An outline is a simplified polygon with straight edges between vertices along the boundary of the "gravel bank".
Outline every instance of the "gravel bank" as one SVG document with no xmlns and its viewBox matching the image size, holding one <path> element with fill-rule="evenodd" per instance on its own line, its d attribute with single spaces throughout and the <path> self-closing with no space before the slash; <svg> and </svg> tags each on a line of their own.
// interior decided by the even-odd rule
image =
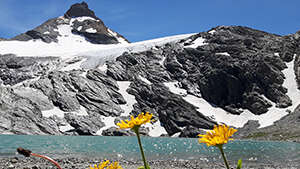
<svg viewBox="0 0 300 169">
<path fill-rule="evenodd" d="M 15 157 L 0 157 L 0 169 L 55 169 L 55 167 L 50 164 L 42 159 L 32 157 L 28 158 L 17 156 Z M 150 161 L 149 163 L 152 169 L 223 169 L 225 168 L 222 163 L 212 163 L 204 161 L 185 161 L 187 160 L 179 161 L 166 161 L 160 160 L 162 161 Z M 99 164 L 103 159 L 96 158 L 82 157 L 62 157 L 60 158 L 53 158 L 60 164 L 62 168 L 67 169 L 87 169 L 90 164 Z M 243 169 L 247 168 L 248 169 L 300 169 L 300 164 L 295 163 L 277 164 L 259 164 L 251 162 L 247 162 L 243 164 Z M 120 163 L 124 169 L 136 169 L 143 164 L 142 162 L 119 160 Z"/>
</svg>

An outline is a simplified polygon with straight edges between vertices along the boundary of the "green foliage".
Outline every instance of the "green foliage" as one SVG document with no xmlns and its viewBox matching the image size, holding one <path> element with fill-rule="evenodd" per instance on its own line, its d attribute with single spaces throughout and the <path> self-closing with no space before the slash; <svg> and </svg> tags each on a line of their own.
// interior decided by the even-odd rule
<svg viewBox="0 0 300 169">
<path fill-rule="evenodd" d="M 242 167 L 242 159 L 239 159 L 238 161 L 237 168 L 235 169 L 241 169 Z"/>
<path fill-rule="evenodd" d="M 140 167 L 137 168 L 139 169 L 145 169 L 145 167 L 144 166 L 140 166 Z M 147 169 L 150 169 L 149 165 L 147 163 Z"/>
</svg>

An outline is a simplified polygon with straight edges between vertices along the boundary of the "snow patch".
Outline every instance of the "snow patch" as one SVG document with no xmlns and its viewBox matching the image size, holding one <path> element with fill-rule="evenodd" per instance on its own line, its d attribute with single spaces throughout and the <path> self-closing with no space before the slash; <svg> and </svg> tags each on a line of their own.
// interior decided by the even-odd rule
<svg viewBox="0 0 300 169">
<path fill-rule="evenodd" d="M 179 85 L 180 87 L 179 82 L 167 82 L 163 84 L 165 85 L 165 86 L 169 88 L 169 89 L 172 93 L 177 94 L 183 96 L 187 95 L 187 91 L 186 90 L 179 87 Z"/>
<path fill-rule="evenodd" d="M 170 137 L 179 137 L 179 136 L 181 133 L 182 132 L 178 132 L 174 134 Z"/>
<path fill-rule="evenodd" d="M 217 53 L 214 55 L 222 55 L 229 56 L 231 55 L 227 52 L 223 52 L 221 53 Z"/>
<path fill-rule="evenodd" d="M 208 33 L 213 35 L 216 31 L 217 30 L 212 30 L 208 32 Z"/>
<path fill-rule="evenodd" d="M 68 113 L 72 113 L 80 116 L 88 116 L 88 114 L 86 110 L 83 106 L 80 106 L 80 109 L 76 111 L 68 112 L 63 111 L 57 107 L 52 108 L 54 109 L 42 111 L 42 113 L 43 117 L 47 117 L 48 118 L 55 115 L 60 118 L 64 118 L 64 114 Z"/>
<path fill-rule="evenodd" d="M 119 92 L 123 97 L 126 100 L 126 104 L 120 105 L 121 109 L 125 110 L 123 111 L 125 112 L 120 115 L 122 116 L 129 116 L 131 111 L 133 110 L 133 105 L 137 102 L 134 95 L 129 94 L 126 90 L 128 89 L 131 82 L 129 81 L 117 81 L 117 83 L 119 87 Z"/>
<path fill-rule="evenodd" d="M 97 33 L 97 30 L 93 28 L 89 28 L 89 29 L 84 30 L 89 33 Z"/>
<path fill-rule="evenodd" d="M 97 68 L 104 72 L 106 72 L 108 67 L 106 66 L 108 65 L 104 64 L 100 66 Z"/>
<path fill-rule="evenodd" d="M 297 86 L 296 76 L 294 70 L 294 63 L 296 56 L 296 54 L 294 54 L 294 58 L 291 62 L 287 63 L 286 62 L 287 68 L 282 71 L 286 79 L 285 80 L 283 83 L 283 87 L 287 88 L 288 90 L 287 94 L 290 98 L 292 101 L 292 106 L 287 109 L 290 109 L 292 112 L 300 103 L 300 92 Z"/>
<path fill-rule="evenodd" d="M 198 111 L 207 117 L 208 117 L 220 124 L 220 123 L 224 123 L 231 126 L 238 127 L 242 127 L 250 120 L 256 120 L 260 123 L 260 128 L 265 127 L 272 125 L 276 121 L 288 114 L 286 110 L 291 110 L 293 111 L 296 106 L 300 104 L 300 93 L 297 86 L 293 69 L 293 61 L 287 64 L 288 68 L 283 71 L 284 75 L 285 75 L 286 79 L 283 84 L 283 86 L 288 88 L 288 92 L 287 95 L 291 98 L 293 102 L 293 106 L 285 109 L 276 108 L 274 103 L 271 102 L 273 105 L 268 112 L 261 115 L 255 115 L 248 110 L 244 110 L 240 115 L 234 115 L 229 113 L 221 108 L 211 104 L 202 98 L 197 97 L 189 94 L 186 94 L 186 90 L 179 88 L 179 82 L 172 82 L 164 83 L 164 85 L 168 87 L 170 91 L 176 94 L 183 96 L 183 99 L 199 108 Z"/>
<path fill-rule="evenodd" d="M 160 65 L 164 66 L 164 62 L 166 58 L 165 55 L 159 62 Z"/>
<path fill-rule="evenodd" d="M 162 127 L 160 122 L 158 119 L 154 124 L 150 124 L 150 123 L 145 124 L 145 127 L 148 128 L 149 128 L 149 136 L 154 137 L 158 137 L 162 135 L 163 134 L 168 134 L 164 127 Z"/>
<path fill-rule="evenodd" d="M 42 34 L 51 34 L 49 33 L 51 32 L 47 31 Z"/>
<path fill-rule="evenodd" d="M 144 82 L 149 85 L 153 84 L 149 81 L 149 80 L 145 78 L 140 75 L 139 74 L 139 78 Z"/>
<path fill-rule="evenodd" d="M 71 33 L 73 28 L 68 24 L 62 24 L 57 26 L 59 28 L 57 29 L 58 33 L 62 36 L 58 36 L 58 45 L 62 45 L 68 47 L 68 48 L 72 48 L 72 45 L 76 45 L 79 42 L 84 42 L 88 44 L 91 43 L 87 41 L 83 36 Z"/>
<path fill-rule="evenodd" d="M 80 26 L 76 29 L 79 31 L 81 31 L 83 27 L 84 26 Z"/>
<path fill-rule="evenodd" d="M 111 36 L 113 36 L 117 39 L 120 44 L 130 44 L 124 39 L 125 38 L 119 37 L 117 33 L 109 29 L 107 29 L 107 30 Z"/>
<path fill-rule="evenodd" d="M 116 124 L 114 122 L 116 118 L 117 117 L 110 117 L 102 116 L 101 119 L 102 123 L 103 122 L 105 126 L 101 128 L 101 129 L 96 132 L 96 135 L 102 135 L 103 130 L 104 130 L 108 129 L 112 127 L 116 127 Z"/>
<path fill-rule="evenodd" d="M 82 16 L 80 17 L 76 17 L 71 19 L 70 24 L 73 24 L 74 21 L 82 22 L 86 20 L 91 20 L 98 21 L 96 19 L 91 17 L 86 16 Z"/>
<path fill-rule="evenodd" d="M 193 41 L 191 45 L 188 45 L 184 47 L 187 48 L 197 48 L 198 46 L 202 46 L 208 44 L 203 42 L 207 39 L 201 38 L 203 37 L 199 37 Z"/>
<path fill-rule="evenodd" d="M 279 53 L 274 53 L 274 56 L 280 57 Z"/>
<path fill-rule="evenodd" d="M 59 125 L 59 130 L 62 132 L 66 132 L 74 129 L 76 128 L 72 127 L 68 122 L 68 124 L 60 126 Z"/>
</svg>

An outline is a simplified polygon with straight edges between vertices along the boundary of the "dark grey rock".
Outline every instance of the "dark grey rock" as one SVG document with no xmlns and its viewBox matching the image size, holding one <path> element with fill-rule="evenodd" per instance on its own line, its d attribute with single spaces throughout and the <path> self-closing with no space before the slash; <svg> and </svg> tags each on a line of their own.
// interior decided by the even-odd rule
<svg viewBox="0 0 300 169">
<path fill-rule="evenodd" d="M 111 127 L 111 128 L 104 130 L 103 129 L 102 135 L 105 136 L 134 136 L 135 134 L 133 131 L 129 130 L 121 130 L 115 127 Z"/>
<path fill-rule="evenodd" d="M 141 81 L 134 81 L 130 86 L 128 90 L 130 94 L 134 95 L 139 105 L 134 109 L 138 112 L 148 112 L 150 109 L 154 114 L 160 121 L 163 127 L 164 127 L 170 136 L 176 133 L 181 131 L 179 127 L 184 127 L 190 125 L 195 127 L 202 128 L 211 129 L 215 123 L 210 120 L 197 111 L 195 106 L 191 105 L 178 95 L 172 93 L 162 84 L 157 83 L 150 86 L 140 82 Z M 139 110 L 135 109 L 139 106 Z"/>
<path fill-rule="evenodd" d="M 0 87 L 0 133 L 13 134 L 33 134 L 38 135 L 36 134 L 42 135 L 47 134 L 60 135 L 61 133 L 55 121 L 47 118 L 43 117 L 41 111 L 37 105 L 28 99 L 15 94 L 11 88 L 6 88 Z"/>
<path fill-rule="evenodd" d="M 95 114 L 93 113 L 101 114 L 107 116 L 116 116 L 123 112 L 118 104 L 125 103 L 125 101 L 121 94 L 117 92 L 118 87 L 116 83 L 113 79 L 109 78 L 100 71 L 96 69 L 94 70 L 90 70 L 87 75 L 88 78 L 82 77 L 77 71 L 63 72 L 59 72 L 55 71 L 46 76 L 43 76 L 38 80 L 32 83 L 31 87 L 41 90 L 53 103 L 54 105 L 59 107 L 61 110 L 69 112 L 72 111 L 79 110 L 81 105 L 87 109 L 88 113 Z"/>
<path fill-rule="evenodd" d="M 270 107 L 273 105 L 267 101 L 260 96 L 257 92 L 252 92 L 250 93 L 245 93 L 243 96 L 244 104 L 243 102 L 244 107 L 251 111 L 253 113 L 257 115 L 260 115 L 267 112 L 268 111 L 268 107 Z"/>
<path fill-rule="evenodd" d="M 29 99 L 32 103 L 36 105 L 39 109 L 43 111 L 44 110 L 49 110 L 54 108 L 54 106 L 50 100 L 49 100 L 47 96 L 43 94 L 40 90 L 35 90 L 31 88 L 17 87 L 19 88 L 14 88 L 13 90 L 15 94 L 23 98 Z"/>
<path fill-rule="evenodd" d="M 87 16 L 97 19 L 99 19 L 95 14 L 93 11 L 88 8 L 88 4 L 85 2 L 81 2 L 83 3 L 77 3 L 72 5 L 69 10 L 65 13 L 65 17 L 76 17 Z"/>
<path fill-rule="evenodd" d="M 99 115 L 94 114 L 93 116 L 79 116 L 72 113 L 68 113 L 64 115 L 66 120 L 72 127 L 76 128 L 72 131 L 77 133 L 80 135 L 96 135 L 97 131 L 101 129 L 100 128 L 104 126 L 104 124 L 105 123 L 101 122 Z"/>
<path fill-rule="evenodd" d="M 46 73 L 50 70 L 56 67 L 59 61 L 60 60 L 56 57 L 16 57 L 15 55 L 9 54 L 7 55 L 0 55 L 0 78 L 3 84 L 6 85 L 14 85 L 34 78 Z"/>
<path fill-rule="evenodd" d="M 258 128 L 259 124 L 256 123 L 258 122 L 249 122 L 241 129 L 239 129 L 239 131 L 236 136 L 238 138 L 243 138 L 261 140 L 274 140 L 287 141 L 291 141 L 300 142 L 300 111 L 300 106 L 296 106 L 298 107 L 293 111 L 288 111 L 289 113 L 288 115 L 275 122 L 274 125 L 262 128 Z"/>
<path fill-rule="evenodd" d="M 198 138 L 199 133 L 200 134 L 203 134 L 203 130 L 200 129 L 196 127 L 192 126 L 188 126 L 184 128 L 181 132 L 179 136 L 180 137 L 185 137 L 194 138 Z"/>
</svg>

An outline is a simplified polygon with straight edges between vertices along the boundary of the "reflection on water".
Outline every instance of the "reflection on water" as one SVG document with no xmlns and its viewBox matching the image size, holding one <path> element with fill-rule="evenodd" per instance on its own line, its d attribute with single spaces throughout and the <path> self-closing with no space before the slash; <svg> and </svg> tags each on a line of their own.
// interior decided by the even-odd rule
<svg viewBox="0 0 300 169">
<path fill-rule="evenodd" d="M 129 160 L 139 158 L 139 150 L 136 138 L 134 137 L 114 137 L 92 136 L 33 136 L 11 135 L 0 135 L 1 144 L 0 145 L 0 156 L 8 156 L 15 155 L 16 147 L 21 147 L 32 150 L 34 152 L 51 155 L 51 154 L 70 155 L 85 155 L 101 157 L 119 157 Z M 153 160 L 183 159 L 184 160 L 210 160 L 221 161 L 219 150 L 214 147 L 207 147 L 203 144 L 198 144 L 197 139 L 179 138 L 160 138 L 142 137 L 143 144 L 148 159 Z M 284 142 L 233 141 L 225 146 L 225 150 L 230 159 L 235 161 L 241 158 L 245 161 L 261 162 L 265 163 L 271 163 L 275 161 L 279 163 L 291 161 L 300 163 L 300 143 Z"/>
</svg>

